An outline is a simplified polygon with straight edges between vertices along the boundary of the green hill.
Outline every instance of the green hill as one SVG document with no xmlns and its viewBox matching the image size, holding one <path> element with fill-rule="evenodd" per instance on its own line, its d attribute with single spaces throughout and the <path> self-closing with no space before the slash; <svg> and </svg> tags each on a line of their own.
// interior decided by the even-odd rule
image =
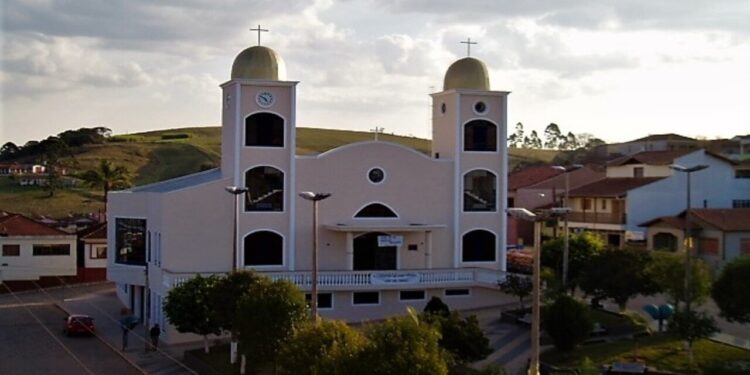
<svg viewBox="0 0 750 375">
<path fill-rule="evenodd" d="M 218 166 L 220 161 L 220 127 L 198 127 L 173 129 L 114 136 L 106 143 L 86 145 L 72 149 L 73 156 L 65 160 L 73 173 L 94 168 L 103 159 L 110 160 L 113 164 L 127 167 L 133 176 L 133 184 L 141 185 L 173 178 Z M 22 187 L 8 177 L 0 177 L 0 209 L 36 216 L 42 215 L 57 217 L 73 213 L 94 212 L 103 208 L 101 193 L 80 185 L 58 192 L 52 197 L 47 197 L 47 192 L 38 187 Z M 328 129 L 297 128 L 297 154 L 317 154 L 345 144 L 373 139 L 373 133 Z M 509 163 L 511 169 L 520 164 L 549 163 L 558 155 L 559 151 L 547 150 L 511 149 Z M 430 141 L 425 139 L 385 134 L 380 134 L 379 139 L 401 144 L 429 155 Z M 32 156 L 15 161 L 29 163 L 38 162 Z"/>
</svg>

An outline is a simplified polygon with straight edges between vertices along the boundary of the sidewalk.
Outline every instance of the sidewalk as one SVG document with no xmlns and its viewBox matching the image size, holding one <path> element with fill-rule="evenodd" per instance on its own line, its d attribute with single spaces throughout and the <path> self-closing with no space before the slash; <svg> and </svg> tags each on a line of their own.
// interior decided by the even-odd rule
<svg viewBox="0 0 750 375">
<path fill-rule="evenodd" d="M 140 324 L 128 333 L 129 345 L 125 351 L 121 351 L 122 339 L 122 333 L 119 321 L 120 317 L 120 310 L 123 306 L 117 298 L 113 287 L 88 295 L 84 298 L 64 299 L 55 303 L 59 308 L 68 313 L 86 314 L 93 317 L 96 325 L 98 338 L 144 374 L 171 375 L 196 373 L 182 364 L 183 352 L 201 346 L 201 343 L 194 344 L 169 346 L 160 344 L 158 352 L 153 351 L 145 352 L 144 327 Z"/>
</svg>

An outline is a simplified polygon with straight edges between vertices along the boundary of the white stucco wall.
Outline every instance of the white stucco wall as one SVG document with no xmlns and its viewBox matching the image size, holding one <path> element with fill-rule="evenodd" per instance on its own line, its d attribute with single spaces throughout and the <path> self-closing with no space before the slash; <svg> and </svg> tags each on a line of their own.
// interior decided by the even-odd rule
<svg viewBox="0 0 750 375">
<path fill-rule="evenodd" d="M 53 236 L 18 236 L 0 237 L 0 250 L 4 244 L 13 245 L 20 245 L 20 251 L 19 256 L 3 256 L 0 251 L 0 280 L 37 280 L 42 276 L 75 276 L 77 271 L 76 262 L 76 237 L 72 235 L 55 235 Z M 36 244 L 63 244 L 68 245 L 70 250 L 68 255 L 56 255 L 34 256 L 32 247 Z"/>
</svg>

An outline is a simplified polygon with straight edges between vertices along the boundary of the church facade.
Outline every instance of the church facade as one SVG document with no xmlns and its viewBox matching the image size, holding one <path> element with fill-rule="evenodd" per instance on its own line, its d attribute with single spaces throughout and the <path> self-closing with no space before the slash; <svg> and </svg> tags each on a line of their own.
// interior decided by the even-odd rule
<svg viewBox="0 0 750 375">
<path fill-rule="evenodd" d="M 108 278 L 117 283 L 117 295 L 137 316 L 164 327 L 162 338 L 171 343 L 192 339 L 173 330 L 161 309 L 169 290 L 197 274 L 223 274 L 235 269 L 252 269 L 275 279 L 288 279 L 310 295 L 314 229 L 319 233 L 318 307 L 321 316 L 352 321 L 372 320 L 406 312 L 406 305 L 421 309 L 432 296 L 440 296 L 451 308 L 468 309 L 497 305 L 508 299 L 496 288 L 506 269 L 507 131 L 507 92 L 490 90 L 486 65 L 471 56 L 452 63 L 444 78 L 444 90 L 433 94 L 432 152 L 428 155 L 397 144 L 376 140 L 345 145 L 314 156 L 295 155 L 297 82 L 284 80 L 284 65 L 277 53 L 267 47 L 253 46 L 240 53 L 233 63 L 231 80 L 221 85 L 222 121 L 221 168 L 109 194 Z M 313 203 L 300 197 L 299 192 L 331 193 L 318 204 L 317 229 L 313 227 Z M 234 187 L 238 195 L 227 193 L 227 187 Z"/>
</svg>

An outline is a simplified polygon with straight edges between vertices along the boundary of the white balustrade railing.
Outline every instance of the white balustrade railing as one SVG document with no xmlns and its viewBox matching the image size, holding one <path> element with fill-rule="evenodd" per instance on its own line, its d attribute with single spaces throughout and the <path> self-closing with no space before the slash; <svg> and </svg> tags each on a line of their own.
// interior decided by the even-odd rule
<svg viewBox="0 0 750 375">
<path fill-rule="evenodd" d="M 318 275 L 318 286 L 326 289 L 349 288 L 368 288 L 377 289 L 390 286 L 419 285 L 443 286 L 459 285 L 480 285 L 493 287 L 505 278 L 505 273 L 500 271 L 476 268 L 466 268 L 462 269 L 434 270 L 361 271 L 321 271 Z M 284 271 L 282 272 L 260 272 L 260 274 L 267 276 L 274 280 L 287 280 L 303 289 L 309 289 L 312 284 L 311 272 L 305 271 Z M 163 277 L 164 287 L 177 287 L 197 274 L 173 273 L 166 271 Z M 201 273 L 202 276 L 209 276 L 213 274 Z"/>
</svg>

